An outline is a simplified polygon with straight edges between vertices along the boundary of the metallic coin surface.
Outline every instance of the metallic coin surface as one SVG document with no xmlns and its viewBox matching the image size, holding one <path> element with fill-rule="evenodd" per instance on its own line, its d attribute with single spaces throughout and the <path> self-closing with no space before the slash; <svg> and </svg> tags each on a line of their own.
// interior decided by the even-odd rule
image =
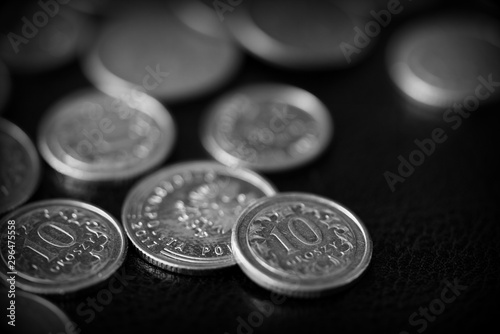
<svg viewBox="0 0 500 334">
<path fill-rule="evenodd" d="M 17 272 L 16 285 L 26 291 L 45 294 L 62 294 L 79 290 L 106 280 L 120 267 L 125 257 L 127 249 L 127 240 L 119 223 L 112 216 L 95 206 L 74 200 L 55 199 L 31 203 L 18 209 L 4 217 L 0 223 L 0 275 L 3 279 L 12 271 Z M 15 263 L 10 262 L 9 253 L 13 234 L 15 238 Z"/>
<path fill-rule="evenodd" d="M 423 105 L 444 108 L 452 107 L 455 103 L 466 104 L 468 96 L 476 100 L 493 100 L 494 96 L 499 97 L 498 92 L 491 92 L 483 82 L 496 81 L 495 74 L 500 73 L 500 24 L 487 17 L 468 15 L 450 15 L 434 17 L 408 24 L 392 37 L 387 50 L 387 64 L 390 76 L 397 88 L 409 99 Z M 479 85 L 485 86 L 478 90 Z"/>
<path fill-rule="evenodd" d="M 325 150 L 333 134 L 333 126 L 330 113 L 320 100 L 311 94 L 299 88 L 278 84 L 264 84 L 244 87 L 222 97 L 211 107 L 202 126 L 202 142 L 207 151 L 217 160 L 229 166 L 240 166 L 267 172 L 283 170 L 300 166 L 314 159 Z"/>
<path fill-rule="evenodd" d="M 40 152 L 49 165 L 62 174 L 79 180 L 96 181 L 106 181 L 121 180 L 135 177 L 160 164 L 171 152 L 175 139 L 175 128 L 173 120 L 169 113 L 160 102 L 138 91 L 129 91 L 124 95 L 115 98 L 94 90 L 75 93 L 65 98 L 54 106 L 43 119 L 39 127 L 38 144 Z"/>
<path fill-rule="evenodd" d="M 0 214 L 12 209 L 20 205 L 29 199 L 34 192 L 38 184 L 40 176 L 40 163 L 37 151 L 30 139 L 19 127 L 4 119 L 0 119 Z"/>
<path fill-rule="evenodd" d="M 9 72 L 5 64 L 1 61 L 0 62 L 0 113 L 2 112 L 6 103 L 8 99 L 9 98 L 11 85 Z"/>
<path fill-rule="evenodd" d="M 190 274 L 201 274 L 229 266 L 234 265 L 231 243 L 231 231 L 240 212 L 255 199 L 276 194 L 274 187 L 257 174 L 245 169 L 233 169 L 214 162 L 204 162 L 200 161 L 180 164 L 165 168 L 139 182 L 129 193 L 125 202 L 122 213 L 122 219 L 127 234 L 132 243 L 146 260 L 158 266 L 172 271 Z"/>
<path fill-rule="evenodd" d="M 111 95 L 116 95 L 116 89 L 136 87 L 159 99 L 169 101 L 180 100 L 208 92 L 225 83 L 235 72 L 240 62 L 241 55 L 239 50 L 229 37 L 225 35 L 213 13 L 209 11 L 211 15 L 198 22 L 203 32 L 186 24 L 166 7 L 139 8 L 129 13 L 122 14 L 103 29 L 91 50 L 84 59 L 84 73 L 97 88 Z"/>
<path fill-rule="evenodd" d="M 76 57 L 88 40 L 89 27 L 86 21 L 79 15 L 61 5 L 56 4 L 58 9 L 54 8 L 51 16 L 42 10 L 40 6 L 28 7 L 21 13 L 10 19 L 15 20 L 8 36 L 0 40 L 0 57 L 16 72 L 34 72 L 47 71 L 65 65 Z"/>
<path fill-rule="evenodd" d="M 270 198 L 260 199 L 249 206 L 241 213 L 232 234 L 233 251 L 237 262 L 245 273 L 256 283 L 265 288 L 287 295 L 299 297 L 312 297 L 328 293 L 352 283 L 364 272 L 370 262 L 372 251 L 372 243 L 366 228 L 358 218 L 348 210 L 337 203 L 325 198 L 309 194 L 297 193 L 282 193 Z"/>
<path fill-rule="evenodd" d="M 235 38 L 247 51 L 267 62 L 284 67 L 298 69 L 308 69 L 328 67 L 344 67 L 349 65 L 352 60 L 361 59 L 360 55 L 351 58 L 346 56 L 346 52 L 339 46 L 343 43 L 348 43 L 353 47 L 356 34 L 355 27 L 365 27 L 366 17 L 354 15 L 343 5 L 334 1 L 316 0 L 279 0 L 275 1 L 255 0 L 242 2 L 231 11 L 220 9 L 220 15 Z"/>
</svg>

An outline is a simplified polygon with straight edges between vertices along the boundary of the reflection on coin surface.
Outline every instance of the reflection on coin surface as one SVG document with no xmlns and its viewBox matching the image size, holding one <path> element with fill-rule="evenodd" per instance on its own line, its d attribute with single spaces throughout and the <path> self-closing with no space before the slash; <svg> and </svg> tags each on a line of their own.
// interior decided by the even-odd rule
<svg viewBox="0 0 500 334">
<path fill-rule="evenodd" d="M 28 6 L 21 12 L 13 12 L 9 20 L 13 20 L 12 29 L 7 36 L 0 41 L 0 55 L 7 64 L 16 71 L 27 72 L 45 71 L 62 66 L 74 59 L 86 41 L 89 31 L 87 22 L 76 13 L 66 9 L 62 4 L 57 6 L 61 6 L 56 15 L 50 16 L 38 6 Z"/>
<path fill-rule="evenodd" d="M 169 155 L 175 140 L 175 130 L 173 120 L 163 105 L 154 99 L 138 91 L 131 91 L 120 98 L 114 98 L 97 91 L 89 90 L 71 95 L 56 104 L 43 120 L 39 128 L 38 139 L 39 150 L 49 165 L 62 174 L 80 180 L 100 181 L 132 178 L 160 164 Z"/>
<path fill-rule="evenodd" d="M 8 272 L 17 271 L 16 285 L 22 289 L 36 293 L 59 294 L 76 291 L 98 283 L 110 277 L 122 263 L 125 257 L 127 248 L 127 242 L 120 224 L 111 216 L 95 206 L 74 200 L 55 199 L 31 203 L 16 210 L 3 218 L 0 224 L 0 254 L 2 258 L 0 265 L 0 274 L 4 280 Z M 15 266 L 9 261 L 8 237 L 12 236 L 10 225 L 15 227 Z"/>
<path fill-rule="evenodd" d="M 38 184 L 40 173 L 40 164 L 37 152 L 29 137 L 17 126 L 6 120 L 0 118 L 0 214 L 12 209 L 25 202 L 34 192 Z"/>
<path fill-rule="evenodd" d="M 275 195 L 275 189 L 264 179 L 251 171 L 243 169 L 233 169 L 214 162 L 203 162 L 199 161 L 180 164 L 165 168 L 142 180 L 129 192 L 123 208 L 122 219 L 126 233 L 141 255 L 148 261 L 163 268 L 182 273 L 199 274 L 235 264 L 231 247 L 231 230 L 236 222 L 239 213 L 249 204 L 258 198 Z"/>
<path fill-rule="evenodd" d="M 7 101 L 10 93 L 10 86 L 11 86 L 9 73 L 7 68 L 5 64 L 0 60 L 0 114 L 3 110 L 3 108 Z"/>
<path fill-rule="evenodd" d="M 372 251 L 372 243 L 367 230 L 360 220 L 344 207 L 328 199 L 313 195 L 298 193 L 283 193 L 270 198 L 261 199 L 246 208 L 241 214 L 232 234 L 233 249 L 236 260 L 243 270 L 254 282 L 263 287 L 287 295 L 301 297 L 312 297 L 327 293 L 352 283 L 364 272 L 370 262 Z"/>
<path fill-rule="evenodd" d="M 216 159 L 224 164 L 231 166 L 240 166 L 263 171 L 275 171 L 293 168 L 307 163 L 322 153 L 329 143 L 333 133 L 333 126 L 329 111 L 315 96 L 301 89 L 284 85 L 273 85 L 266 84 L 244 87 L 224 96 L 211 107 L 202 127 L 202 141 L 207 151 Z"/>
<path fill-rule="evenodd" d="M 350 63 L 339 46 L 344 42 L 353 45 L 355 36 L 355 27 L 364 27 L 366 19 L 352 14 L 346 8 L 332 1 L 318 0 L 279 0 L 275 1 L 256 0 L 252 1 L 245 1 L 237 6 L 231 12 L 220 13 L 230 31 L 245 49 L 256 56 L 268 62 L 281 66 L 300 69 L 319 68 L 327 66 L 346 66 Z M 355 60 L 361 57 L 351 57 Z"/>
<path fill-rule="evenodd" d="M 500 73 L 500 25 L 487 17 L 458 15 L 447 15 L 427 19 L 423 21 L 410 23 L 399 31 L 390 41 L 387 52 L 387 65 L 391 79 L 404 95 L 417 102 L 428 106 L 445 108 L 450 107 L 455 103 L 461 103 L 469 110 L 476 102 L 467 100 L 489 100 L 499 92 L 491 92 L 483 82 L 498 79 L 495 74 Z M 483 84 L 481 90 L 476 88 Z"/>
<path fill-rule="evenodd" d="M 203 33 L 188 26 L 166 8 L 153 6 L 149 8 L 140 8 L 120 16 L 105 27 L 100 34 L 94 46 L 84 61 L 84 73 L 100 90 L 112 95 L 116 95 L 116 89 L 135 87 L 139 87 L 156 98 L 169 101 L 182 99 L 207 92 L 221 85 L 235 72 L 240 59 L 240 52 L 229 38 L 222 34 L 212 34 L 214 29 L 206 29 L 207 33 Z M 210 25 L 220 25 L 210 10 Z"/>
<path fill-rule="evenodd" d="M 58 334 L 62 333 L 69 334 L 76 334 L 80 332 L 76 324 L 70 320 L 66 314 L 57 306 L 46 299 L 36 295 L 17 290 L 15 293 L 15 328 L 14 333 L 51 333 Z M 0 289 L 1 294 L 4 291 Z M 7 295 L 7 290 L 4 294 Z"/>
</svg>

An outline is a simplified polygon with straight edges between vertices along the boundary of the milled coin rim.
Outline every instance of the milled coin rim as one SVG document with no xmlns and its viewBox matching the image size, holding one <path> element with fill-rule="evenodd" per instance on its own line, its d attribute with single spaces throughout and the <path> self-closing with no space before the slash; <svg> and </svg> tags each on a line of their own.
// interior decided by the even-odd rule
<svg viewBox="0 0 500 334">
<path fill-rule="evenodd" d="M 212 104 L 207 111 L 202 119 L 200 130 L 203 145 L 207 152 L 216 160 L 225 165 L 235 167 L 241 167 L 263 172 L 275 172 L 288 170 L 304 166 L 313 161 L 323 154 L 331 143 L 335 130 L 334 120 L 329 110 L 320 99 L 311 93 L 301 88 L 285 84 L 277 83 L 265 83 L 261 84 L 253 84 L 240 87 L 230 92 L 225 94 Z M 302 156 L 298 159 L 279 161 L 278 163 L 268 164 L 255 162 L 255 163 L 240 159 L 226 151 L 220 146 L 212 134 L 217 124 L 223 110 L 221 107 L 239 95 L 243 95 L 254 101 L 269 101 L 279 97 L 281 101 L 298 109 L 311 116 L 318 125 L 320 134 L 319 139 L 319 144 L 312 149 L 312 153 Z"/>
<path fill-rule="evenodd" d="M 40 180 L 41 170 L 41 163 L 35 146 L 27 134 L 19 127 L 15 124 L 3 118 L 0 118 L 0 132 L 4 132 L 9 135 L 22 146 L 25 150 L 33 167 L 33 169 L 29 175 L 32 179 L 27 188 L 22 189 L 20 195 L 17 200 L 9 202 L 8 201 L 0 205 L 0 214 L 7 212 L 26 202 L 33 194 L 37 188 Z"/>
<path fill-rule="evenodd" d="M 276 188 L 265 178 L 250 170 L 242 168 L 234 168 L 226 166 L 214 161 L 188 161 L 165 167 L 152 174 L 138 181 L 128 193 L 126 198 L 122 207 L 122 220 L 125 232 L 134 247 L 143 258 L 148 262 L 161 268 L 174 272 L 195 275 L 199 275 L 208 274 L 216 270 L 232 266 L 236 263 L 233 256 L 224 256 L 223 258 L 205 259 L 196 260 L 179 257 L 169 256 L 162 254 L 152 254 L 140 246 L 144 245 L 135 239 L 129 225 L 127 216 L 136 198 L 146 192 L 146 189 L 153 188 L 162 180 L 174 175 L 187 171 L 194 171 L 212 170 L 224 172 L 232 176 L 243 180 L 251 184 L 262 191 L 267 196 L 274 196 L 277 192 Z"/>
<path fill-rule="evenodd" d="M 16 276 L 16 286 L 25 291 L 42 294 L 62 294 L 75 292 L 99 284 L 112 276 L 125 260 L 128 248 L 128 242 L 120 223 L 111 215 L 105 211 L 91 204 L 76 200 L 64 199 L 50 199 L 30 203 L 21 207 L 5 216 L 0 221 L 0 226 L 8 221 L 18 216 L 33 210 L 49 206 L 67 206 L 90 211 L 108 221 L 109 225 L 115 227 L 118 233 L 120 241 L 120 249 L 117 251 L 118 255 L 116 259 L 101 271 L 90 277 L 86 277 L 85 279 L 71 282 L 70 283 L 58 282 L 55 284 L 47 284 L 31 282 L 17 275 Z M 4 281 L 7 277 L 6 273 L 10 271 L 4 261 L 0 261 L 0 276 Z"/>
<path fill-rule="evenodd" d="M 258 285 L 262 287 L 291 297 L 310 298 L 329 294 L 346 287 L 358 280 L 368 267 L 371 260 L 373 249 L 372 241 L 369 233 L 365 226 L 359 218 L 349 210 L 342 205 L 330 199 L 307 193 L 293 192 L 285 192 L 277 195 L 271 198 L 261 198 L 246 208 L 240 215 L 237 223 L 232 232 L 232 237 L 233 253 L 238 264 L 245 274 Z M 298 202 L 314 202 L 331 207 L 341 212 L 353 221 L 352 222 L 361 231 L 365 247 L 362 258 L 354 270 L 345 274 L 340 281 L 336 280 L 322 284 L 308 285 L 304 285 L 300 278 L 294 282 L 286 282 L 287 277 L 281 277 L 269 271 L 266 267 L 259 263 L 250 250 L 248 245 L 246 232 L 249 224 L 255 216 L 254 213 L 257 213 L 267 206 L 289 201 Z"/>
<path fill-rule="evenodd" d="M 176 140 L 176 124 L 170 112 L 157 100 L 146 94 L 141 94 L 141 100 L 133 101 L 141 105 L 137 106 L 130 106 L 126 100 L 108 95 L 96 89 L 82 89 L 64 97 L 51 106 L 44 116 L 38 128 L 38 140 L 37 142 L 40 153 L 44 159 L 53 169 L 62 174 L 78 180 L 89 181 L 117 181 L 134 178 L 156 167 L 166 160 L 173 150 Z M 165 140 L 157 145 L 160 149 L 157 155 L 142 159 L 140 163 L 127 168 L 117 169 L 110 165 L 109 168 L 96 171 L 89 170 L 69 165 L 64 162 L 64 158 L 69 156 L 64 151 L 60 151 L 58 147 L 55 147 L 50 143 L 56 139 L 50 134 L 59 116 L 63 114 L 67 117 L 71 117 L 68 110 L 73 109 L 75 101 L 83 101 L 86 97 L 89 101 L 93 101 L 96 96 L 108 98 L 111 100 L 118 99 L 129 105 L 130 108 L 147 115 L 155 121 L 160 131 L 165 136 Z M 122 93 L 127 93 L 131 91 L 122 91 Z"/>
</svg>

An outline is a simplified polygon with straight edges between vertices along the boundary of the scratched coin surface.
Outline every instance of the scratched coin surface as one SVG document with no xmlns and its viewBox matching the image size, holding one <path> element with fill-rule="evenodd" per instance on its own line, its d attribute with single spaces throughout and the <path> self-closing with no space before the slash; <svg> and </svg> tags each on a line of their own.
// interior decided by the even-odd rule
<svg viewBox="0 0 500 334">
<path fill-rule="evenodd" d="M 146 260 L 158 266 L 172 271 L 190 274 L 201 274 L 233 265 L 234 261 L 231 245 L 231 231 L 240 212 L 248 205 L 258 198 L 275 195 L 275 188 L 256 173 L 243 169 L 235 169 L 213 162 L 198 161 L 175 165 L 161 170 L 139 182 L 129 193 L 123 207 L 122 220 L 127 234 L 132 243 Z"/>
<path fill-rule="evenodd" d="M 29 199 L 34 192 L 38 184 L 40 176 L 40 163 L 37 151 L 30 139 L 19 127 L 8 121 L 0 118 L 0 214 L 12 209 L 22 204 Z"/>
<path fill-rule="evenodd" d="M 215 103 L 208 112 L 201 129 L 201 134 L 204 147 L 215 159 L 229 166 L 240 166 L 262 171 L 276 171 L 288 169 L 300 166 L 312 160 L 322 153 L 328 145 L 333 134 L 333 123 L 329 112 L 320 100 L 305 90 L 291 86 L 276 84 L 264 84 L 244 87 L 224 96 Z"/>
<path fill-rule="evenodd" d="M 241 214 L 232 234 L 233 251 L 237 262 L 245 273 L 256 283 L 265 288 L 287 295 L 299 297 L 313 297 L 328 293 L 354 282 L 365 270 L 370 262 L 372 251 L 372 243 L 366 227 L 356 216 L 344 207 L 333 201 L 315 195 L 300 193 L 282 193 L 270 198 L 263 198 L 248 206 Z"/>
<path fill-rule="evenodd" d="M 16 285 L 21 289 L 35 293 L 62 294 L 79 290 L 91 286 L 107 279 L 120 267 L 126 255 L 127 241 L 121 226 L 112 216 L 95 206 L 74 200 L 55 199 L 31 203 L 18 209 L 4 217 L 0 223 L 0 275 L 3 280 L 12 272 L 17 272 Z M 12 258 L 12 249 L 16 251 Z"/>
<path fill-rule="evenodd" d="M 90 90 L 75 93 L 65 98 L 54 106 L 43 119 L 38 131 L 38 145 L 42 156 L 54 169 L 62 174 L 79 180 L 92 181 L 111 181 L 132 178 L 141 174 L 160 164 L 171 152 L 175 139 L 175 129 L 172 117 L 162 104 L 150 97 L 137 91 L 123 91 L 122 97 L 111 97 L 95 90 Z"/>
</svg>

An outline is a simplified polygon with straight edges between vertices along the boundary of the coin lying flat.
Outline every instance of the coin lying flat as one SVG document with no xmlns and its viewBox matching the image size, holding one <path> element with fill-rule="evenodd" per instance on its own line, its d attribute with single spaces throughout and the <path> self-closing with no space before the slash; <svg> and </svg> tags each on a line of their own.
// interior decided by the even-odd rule
<svg viewBox="0 0 500 334">
<path fill-rule="evenodd" d="M 500 25 L 487 17 L 454 14 L 450 15 L 434 17 L 422 21 L 409 24 L 392 37 L 387 50 L 387 64 L 390 76 L 394 83 L 406 97 L 421 104 L 433 107 L 450 107 L 455 103 L 468 104 L 467 99 L 492 100 L 493 95 L 498 96 L 497 92 L 492 92 L 490 87 L 483 82 L 498 81 L 494 74 L 500 73 Z M 483 88 L 477 89 L 482 84 Z"/>
<path fill-rule="evenodd" d="M 201 130 L 202 142 L 207 151 L 217 160 L 229 166 L 240 166 L 262 171 L 276 171 L 288 169 L 300 166 L 312 160 L 322 153 L 328 145 L 333 134 L 333 126 L 329 111 L 315 96 L 299 88 L 283 85 L 264 84 L 244 87 L 225 95 L 212 106 L 208 112 Z"/>
<path fill-rule="evenodd" d="M 91 286 L 107 279 L 119 268 L 125 258 L 127 247 L 127 241 L 120 225 L 114 218 L 99 208 L 79 201 L 59 199 L 54 199 L 29 204 L 18 209 L 4 217 L 0 223 L 0 254 L 2 259 L 0 265 L 0 276 L 4 279 L 12 271 L 17 272 L 16 286 L 24 290 L 36 293 L 49 294 L 61 294 L 76 291 Z M 11 225 L 15 228 L 15 265 L 9 260 L 9 247 L 12 243 Z"/>
<path fill-rule="evenodd" d="M 12 209 L 22 204 L 29 199 L 34 192 L 38 184 L 40 176 L 40 163 L 37 151 L 30 139 L 21 129 L 12 123 L 4 119 L 0 119 L 0 214 Z"/>
<path fill-rule="evenodd" d="M 160 164 L 171 152 L 175 139 L 175 130 L 173 119 L 163 105 L 154 99 L 138 91 L 128 91 L 125 95 L 115 98 L 93 90 L 75 93 L 65 98 L 54 106 L 43 119 L 39 127 L 38 147 L 43 157 L 54 169 L 62 174 L 79 180 L 96 181 L 111 181 L 133 178 Z"/>
<path fill-rule="evenodd" d="M 353 44 L 356 34 L 354 27 L 364 27 L 366 19 L 360 16 L 352 15 L 346 7 L 333 1 L 317 0 L 281 0 L 275 1 L 256 0 L 241 2 L 230 9 L 219 8 L 219 15 L 239 43 L 249 52 L 265 61 L 280 66 L 297 69 L 306 69 L 328 67 L 344 67 L 349 64 L 340 46 L 343 42 Z"/>
<path fill-rule="evenodd" d="M 300 193 L 282 193 L 272 197 L 258 200 L 246 208 L 240 215 L 232 234 L 233 251 L 237 262 L 245 273 L 256 283 L 265 288 L 287 295 L 299 297 L 312 297 L 328 293 L 352 283 L 365 271 L 370 261 L 372 252 L 372 243 L 367 230 L 361 221 L 351 212 L 337 203 L 325 198 L 313 195 Z"/>
<path fill-rule="evenodd" d="M 139 182 L 129 193 L 122 210 L 122 220 L 127 234 L 132 243 L 146 260 L 160 267 L 176 272 L 192 274 L 202 274 L 217 269 L 234 265 L 231 244 L 231 230 L 236 222 L 238 215 L 248 204 L 261 197 L 275 195 L 275 189 L 264 179 L 251 171 L 243 169 L 233 169 L 214 162 L 188 162 L 165 168 Z"/>
<path fill-rule="evenodd" d="M 8 99 L 10 92 L 10 86 L 11 86 L 9 73 L 7 68 L 5 64 L 1 61 L 0 62 L 0 114 L 3 110 L 3 106 L 4 107 Z"/>
<path fill-rule="evenodd" d="M 185 24 L 166 7 L 152 7 L 148 8 L 137 8 L 129 13 L 122 14 L 102 30 L 94 46 L 83 61 L 85 74 L 96 87 L 109 94 L 116 95 L 116 89 L 139 87 L 156 98 L 169 101 L 180 100 L 205 93 L 221 85 L 234 74 L 240 62 L 240 53 L 230 38 L 222 33 L 218 22 L 210 11 L 209 20 L 203 20 L 202 24 L 208 24 L 203 33 Z"/>
</svg>

